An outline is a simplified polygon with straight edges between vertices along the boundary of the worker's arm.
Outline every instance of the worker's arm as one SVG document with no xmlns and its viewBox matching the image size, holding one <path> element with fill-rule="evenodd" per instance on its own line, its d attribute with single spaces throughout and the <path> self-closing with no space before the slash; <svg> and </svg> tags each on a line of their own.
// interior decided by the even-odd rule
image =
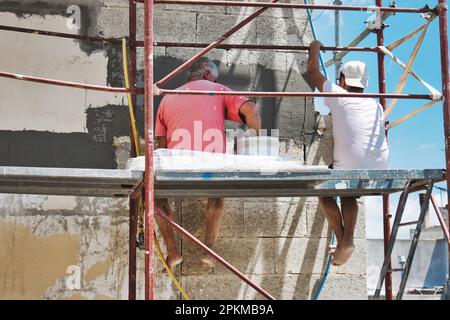
<svg viewBox="0 0 450 320">
<path fill-rule="evenodd" d="M 157 138 L 158 144 L 157 148 L 159 149 L 160 148 L 167 148 L 167 137 L 165 136 L 160 136 L 158 137 Z"/>
<path fill-rule="evenodd" d="M 322 47 L 322 43 L 316 40 L 311 43 L 309 51 L 309 55 L 307 63 L 307 73 L 312 83 L 319 91 L 323 92 L 323 89 L 326 78 L 320 71 L 320 47 Z"/>
<path fill-rule="evenodd" d="M 239 111 L 239 115 L 243 121 L 248 127 L 250 129 L 256 130 L 255 131 L 258 135 L 261 127 L 261 121 L 259 113 L 257 109 L 257 107 L 253 102 L 249 101 L 243 103 L 240 108 Z"/>
</svg>

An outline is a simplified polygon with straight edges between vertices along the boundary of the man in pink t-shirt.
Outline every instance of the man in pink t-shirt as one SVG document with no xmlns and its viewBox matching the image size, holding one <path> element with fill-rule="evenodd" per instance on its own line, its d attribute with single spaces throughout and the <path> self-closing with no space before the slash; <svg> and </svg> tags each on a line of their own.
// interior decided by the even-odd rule
<svg viewBox="0 0 450 320">
<path fill-rule="evenodd" d="M 178 149 L 220 153 L 226 153 L 225 119 L 240 123 L 243 123 L 258 133 L 260 129 L 260 116 L 255 104 L 247 98 L 240 96 L 202 95 L 167 95 L 160 103 L 156 119 L 155 135 L 158 140 L 158 148 Z M 208 58 L 204 57 L 195 62 L 189 69 L 187 83 L 179 88 L 179 90 L 223 91 L 232 91 L 226 86 L 216 83 L 219 74 L 217 66 Z M 209 198 L 207 204 L 205 213 L 206 227 L 205 238 L 204 242 L 208 247 L 212 247 L 218 235 L 221 220 L 224 213 L 224 200 L 220 198 Z M 163 219 L 157 217 L 157 222 L 166 244 L 168 253 L 166 260 L 172 271 L 183 260 L 177 246 L 174 232 L 171 226 Z M 156 206 L 161 209 L 168 215 L 172 215 L 172 210 L 167 199 L 157 199 Z M 214 261 L 212 257 L 206 256 L 201 259 L 204 266 L 210 268 L 214 267 Z"/>
</svg>

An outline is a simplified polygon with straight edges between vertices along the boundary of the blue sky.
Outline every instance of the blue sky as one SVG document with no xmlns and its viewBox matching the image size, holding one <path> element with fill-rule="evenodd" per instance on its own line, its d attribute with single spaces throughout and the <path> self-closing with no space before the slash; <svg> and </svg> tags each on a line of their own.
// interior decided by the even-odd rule
<svg viewBox="0 0 450 320">
<path fill-rule="evenodd" d="M 443 118 L 442 103 L 439 103 L 408 121 L 392 129 L 389 134 L 392 168 L 445 168 Z M 424 42 L 415 62 L 413 69 L 420 77 L 440 91 L 442 90 L 441 81 L 438 20 L 436 18 L 431 24 Z M 387 45 L 411 32 L 426 21 L 417 14 L 406 14 L 402 13 L 389 18 L 385 23 L 389 26 L 384 32 Z M 341 44 L 346 45 L 366 27 L 365 21 L 371 16 L 366 12 L 355 12 L 341 11 Z M 367 232 L 367 238 L 382 238 L 382 209 L 380 197 L 366 198 Z M 312 12 L 318 39 L 325 45 L 334 45 L 334 11 L 318 11 Z M 375 53 L 349 53 L 343 61 L 360 60 L 367 63 L 371 77 L 369 87 L 365 92 L 378 92 L 377 62 Z M 428 101 L 400 100 L 388 118 L 391 122 L 423 105 Z M 386 57 L 387 92 L 394 92 L 395 88 L 403 70 L 390 59 Z M 392 52 L 406 64 L 417 41 L 417 36 Z M 414 219 L 419 214 L 418 197 L 413 195 L 407 205 L 404 220 Z M 437 0 L 426 1 L 422 0 L 396 0 L 397 6 L 402 7 L 423 7 L 426 3 L 431 7 L 437 6 Z M 403 93 L 429 93 L 421 83 L 410 77 Z M 375 5 L 375 0 L 343 0 L 344 5 Z M 365 39 L 359 46 L 376 46 L 376 37 L 374 33 Z M 398 196 L 393 196 L 391 200 L 391 210 L 394 214 Z M 320 99 L 316 99 L 317 108 L 322 114 L 325 110 Z M 409 230 L 402 230 L 399 236 L 403 238 L 409 238 Z M 330 79 L 334 79 L 334 66 L 327 69 Z M 333 0 L 315 0 L 316 4 L 329 4 Z M 440 204 L 441 194 L 435 190 L 435 195 Z M 433 210 L 431 210 L 432 221 L 437 224 Z M 331 58 L 331 54 L 324 54 L 324 60 Z M 383 1 L 385 6 L 389 5 L 390 1 Z M 446 195 L 442 194 L 444 205 Z M 439 185 L 445 188 L 445 183 Z"/>
</svg>

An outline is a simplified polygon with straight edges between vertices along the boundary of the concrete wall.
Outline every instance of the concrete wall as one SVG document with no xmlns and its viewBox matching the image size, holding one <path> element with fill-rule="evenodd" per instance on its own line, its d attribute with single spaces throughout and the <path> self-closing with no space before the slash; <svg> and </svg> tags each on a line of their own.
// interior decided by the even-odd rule
<svg viewBox="0 0 450 320">
<path fill-rule="evenodd" d="M 100 198 L 6 195 L 0 196 L 0 298 L 55 299 L 125 299 L 127 294 L 128 201 Z M 22 166 L 121 168 L 128 157 L 129 142 L 127 137 L 129 128 L 125 96 L 75 90 L 0 79 L 0 86 L 3 90 L 0 106 L 0 165 Z M 314 198 L 266 198 L 262 199 L 227 199 L 225 219 L 217 246 L 217 251 L 277 297 L 285 299 L 310 299 L 324 270 L 329 234 L 328 228 Z M 81 41 L 1 32 L 0 70 L 102 85 L 122 86 L 120 47 L 110 45 L 94 45 Z M 75 33 L 118 37 L 128 33 L 128 1 L 120 0 L 88 1 L 0 1 L 0 19 L 4 24 Z M 282 152 L 294 156 L 307 165 L 331 163 L 332 143 L 330 119 L 317 116 L 311 99 L 290 99 L 257 99 L 265 128 L 276 128 L 280 130 Z M 304 75 L 306 55 L 299 53 L 217 50 L 209 55 L 220 65 L 221 75 L 219 81 L 236 90 L 294 91 L 311 90 Z M 209 7 L 190 7 L 159 5 L 155 17 L 157 41 L 209 42 L 246 16 L 252 9 Z M 209 271 L 202 270 L 197 259 L 198 251 L 190 244 L 180 240 L 184 261 L 177 274 L 189 295 L 196 299 L 251 299 L 261 297 L 220 266 Z M 265 13 L 253 23 L 232 37 L 229 43 L 288 44 L 308 44 L 311 38 L 304 11 L 274 10 Z M 332 269 L 322 295 L 323 299 L 366 298 L 366 254 L 363 205 L 361 205 L 354 258 L 344 267 Z M 198 236 L 202 236 L 204 200 L 173 199 L 177 221 Z M 159 79 L 188 58 L 197 50 L 157 47 L 155 61 L 155 76 Z M 162 299 L 180 299 L 169 279 L 161 274 L 162 265 L 157 265 L 157 298 Z M 67 6 L 78 4 L 81 9 L 81 30 L 67 29 Z M 139 297 L 143 297 L 143 255 L 139 251 Z M 143 102 L 141 97 L 137 110 L 138 125 L 142 134 Z M 173 88 L 184 82 L 181 75 L 167 86 Z M 140 81 L 142 85 L 142 49 L 138 63 Z M 143 11 L 140 4 L 138 18 L 142 21 Z M 138 36 L 142 40 L 142 22 Z"/>
</svg>

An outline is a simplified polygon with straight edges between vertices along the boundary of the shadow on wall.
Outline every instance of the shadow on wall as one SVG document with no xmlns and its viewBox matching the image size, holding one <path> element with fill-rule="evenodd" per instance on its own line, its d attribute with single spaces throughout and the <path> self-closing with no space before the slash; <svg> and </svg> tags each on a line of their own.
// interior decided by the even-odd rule
<svg viewBox="0 0 450 320">
<path fill-rule="evenodd" d="M 309 299 L 316 289 L 318 280 L 312 274 L 319 274 L 324 271 L 327 258 L 326 251 L 319 251 L 320 237 L 326 234 L 330 237 L 330 232 L 324 233 L 325 220 L 313 203 L 306 198 L 281 199 L 277 198 L 266 198 L 261 201 L 230 199 L 226 201 L 224 220 L 221 227 L 220 236 L 216 243 L 214 250 L 226 260 L 259 284 L 277 299 Z M 200 260 L 204 253 L 188 240 L 182 238 L 181 247 L 184 258 L 180 274 L 184 287 L 191 299 L 265 299 L 219 263 L 214 269 L 203 269 Z M 175 214 L 186 229 L 202 240 L 204 236 L 204 212 L 207 201 L 184 199 Z M 307 217 L 312 220 L 307 227 Z"/>
</svg>

